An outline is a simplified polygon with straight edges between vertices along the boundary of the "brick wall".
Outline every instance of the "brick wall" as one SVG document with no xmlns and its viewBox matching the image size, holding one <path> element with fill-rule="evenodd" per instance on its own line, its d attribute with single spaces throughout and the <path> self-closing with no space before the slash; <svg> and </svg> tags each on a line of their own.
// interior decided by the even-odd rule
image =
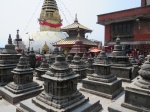
<svg viewBox="0 0 150 112">
<path fill-rule="evenodd" d="M 123 18 L 136 16 L 146 14 L 150 14 L 150 6 L 146 6 L 144 7 L 140 7 L 127 10 L 120 11 L 111 13 L 104 14 L 102 15 L 98 15 L 98 23 L 101 23 L 99 22 L 109 20 Z"/>
</svg>

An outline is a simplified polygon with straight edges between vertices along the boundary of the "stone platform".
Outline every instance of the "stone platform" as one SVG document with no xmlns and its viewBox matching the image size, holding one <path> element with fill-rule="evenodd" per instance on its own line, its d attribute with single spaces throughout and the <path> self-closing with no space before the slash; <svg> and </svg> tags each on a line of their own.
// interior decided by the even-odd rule
<svg viewBox="0 0 150 112">
<path fill-rule="evenodd" d="M 119 101 L 120 103 L 120 98 L 124 99 L 124 98 L 123 94 L 124 96 L 124 91 L 121 92 L 117 97 L 112 100 L 102 97 L 88 93 L 81 91 L 80 91 L 85 97 L 89 97 L 89 100 L 100 100 L 100 104 L 102 104 L 102 108 L 103 107 L 101 111 L 99 112 L 108 112 L 108 107 L 114 103 Z M 16 106 L 19 106 L 19 104 L 15 104 L 13 105 L 6 101 L 7 100 L 2 99 L 1 101 L 0 99 L 0 112 L 16 112 Z M 131 83 L 127 82 L 124 82 L 123 81 L 122 86 L 125 87 Z M 36 77 L 34 77 L 34 81 L 39 82 L 37 83 L 41 84 L 44 82 L 37 80 L 36 81 Z M 78 88 L 79 90 L 82 86 L 82 83 L 78 83 L 77 89 Z M 40 112 L 43 112 L 43 110 L 42 108 Z M 125 112 L 129 112 L 131 111 L 127 111 Z M 123 97 L 121 97 L 122 95 Z M 30 99 L 32 99 L 31 97 Z M 30 105 L 29 103 L 28 105 Z"/>
<path fill-rule="evenodd" d="M 136 83 L 137 81 L 138 80 L 140 76 L 134 79 L 132 84 L 131 84 L 125 88 L 125 95 L 124 95 L 116 102 L 110 106 L 108 108 L 109 112 L 138 112 L 136 111 L 141 112 L 150 112 L 150 91 L 147 89 L 143 89 L 135 85 L 135 81 Z M 146 106 L 144 107 L 140 106 L 142 105 Z"/>
<path fill-rule="evenodd" d="M 41 88 L 37 88 L 29 91 L 17 94 L 15 94 L 6 89 L 1 87 L 0 89 L 0 93 L 4 99 L 13 104 L 18 103 L 20 101 L 33 97 L 37 95 L 43 91 L 43 90 L 42 86 Z"/>
<path fill-rule="evenodd" d="M 136 67 L 130 66 L 132 67 L 123 67 L 115 66 L 111 66 L 111 73 L 117 77 L 117 78 L 121 78 L 121 80 L 127 82 L 131 82 L 131 80 L 135 78 L 136 76 L 137 78 L 137 71 Z"/>
<path fill-rule="evenodd" d="M 85 99 L 80 100 L 80 101 L 69 106 L 69 108 L 67 107 L 63 109 L 57 109 L 51 106 L 44 104 L 46 103 L 38 102 L 39 101 L 35 99 L 37 98 L 32 98 L 34 99 L 29 99 L 21 102 L 19 107 L 18 105 L 16 110 L 16 112 L 20 112 L 30 110 L 28 111 L 35 112 L 33 111 L 38 112 L 48 112 L 48 110 L 54 110 L 50 112 L 91 112 L 92 109 L 92 112 L 99 112 L 97 111 L 101 110 L 102 107 L 100 105 L 98 100 L 89 101 L 88 103 L 88 98 L 86 98 L 87 102 L 85 103 L 80 103 L 85 101 L 81 101 Z M 41 106 L 40 107 L 33 103 L 31 103 L 35 101 L 39 103 L 40 103 Z M 42 107 L 47 107 L 46 109 Z M 74 109 L 75 107 L 79 107 L 75 109 Z"/>
<path fill-rule="evenodd" d="M 79 89 L 82 91 L 93 94 L 107 98 L 112 99 L 116 97 L 122 90 L 123 92 L 122 84 L 121 85 L 122 81 L 120 79 L 113 81 L 109 83 L 102 82 L 98 81 L 88 80 L 88 78 L 82 80 L 83 83 L 83 87 Z"/>
</svg>

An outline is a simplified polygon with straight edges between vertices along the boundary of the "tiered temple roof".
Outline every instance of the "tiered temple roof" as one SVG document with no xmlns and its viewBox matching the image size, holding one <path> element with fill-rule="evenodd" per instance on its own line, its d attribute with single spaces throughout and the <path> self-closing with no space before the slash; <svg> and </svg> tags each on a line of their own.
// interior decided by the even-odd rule
<svg viewBox="0 0 150 112">
<path fill-rule="evenodd" d="M 97 44 L 93 42 L 92 41 L 87 39 L 86 37 L 85 39 L 85 33 L 91 33 L 92 31 L 92 30 L 84 26 L 79 23 L 77 17 L 76 17 L 74 21 L 75 22 L 61 29 L 63 31 L 68 33 L 69 35 L 70 36 L 66 38 L 61 40 L 56 43 L 58 46 L 62 46 L 65 45 L 66 47 L 66 45 L 70 46 L 74 45 L 77 39 L 76 36 L 78 33 L 77 29 L 81 30 L 80 31 L 81 36 L 80 40 L 82 41 L 84 45 L 95 46 L 97 46 Z"/>
</svg>

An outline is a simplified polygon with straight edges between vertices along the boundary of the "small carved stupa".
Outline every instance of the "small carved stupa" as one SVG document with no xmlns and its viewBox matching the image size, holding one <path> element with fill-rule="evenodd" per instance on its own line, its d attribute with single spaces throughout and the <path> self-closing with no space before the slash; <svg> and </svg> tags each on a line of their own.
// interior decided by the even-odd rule
<svg viewBox="0 0 150 112">
<path fill-rule="evenodd" d="M 38 78 L 36 79 L 42 80 L 42 77 L 41 76 L 45 74 L 45 72 L 49 69 L 49 65 L 47 61 L 46 57 L 42 59 L 42 63 L 41 63 L 40 67 L 36 68 L 37 76 Z"/>
<path fill-rule="evenodd" d="M 70 64 L 71 64 L 72 59 L 73 61 L 73 56 L 69 53 L 66 58 L 67 63 Z"/>
<path fill-rule="evenodd" d="M 14 69 L 13 69 L 12 73 L 14 74 L 13 79 L 14 77 L 13 82 L 12 82 L 8 84 L 2 89 L 1 88 L 1 93 L 4 99 L 5 99 L 11 103 L 14 104 L 20 101 L 37 95 L 43 90 L 41 86 L 37 83 L 33 81 L 33 70 L 30 66 L 24 53 L 24 50 L 22 54 L 22 55 L 19 60 L 19 63 L 18 63 L 16 68 Z"/>
<path fill-rule="evenodd" d="M 31 68 L 35 68 L 36 64 L 36 55 L 33 49 L 34 48 L 32 48 L 29 54 L 29 63 L 31 67 Z"/>
<path fill-rule="evenodd" d="M 91 55 L 92 54 L 90 54 L 87 60 L 86 67 L 87 65 L 87 76 L 94 73 L 94 65 L 93 67 L 94 60 Z"/>
<path fill-rule="evenodd" d="M 119 101 L 113 104 L 108 108 L 109 112 L 114 112 L 115 109 L 118 112 L 122 111 L 123 112 L 136 112 L 134 111 L 141 112 L 150 112 L 150 102 L 149 104 L 150 100 L 150 57 L 148 57 L 148 60 L 142 65 L 140 70 L 139 71 L 139 75 L 141 76 L 139 76 L 133 80 L 133 82 L 125 88 L 125 95 L 121 98 L 119 98 L 123 100 L 117 100 Z M 123 98 L 124 97 L 126 98 Z"/>
<path fill-rule="evenodd" d="M 96 62 L 93 64 L 94 68 L 94 72 L 93 74 L 89 74 L 86 79 L 83 79 L 82 82 L 82 86 L 81 90 L 85 91 L 86 92 L 101 96 L 112 99 L 115 97 L 123 90 L 122 86 L 122 82 L 119 78 L 119 80 L 117 80 L 117 77 L 112 74 L 110 70 L 110 65 L 109 65 L 105 63 L 101 64 Z M 103 61 L 106 62 L 106 59 Z"/>
<path fill-rule="evenodd" d="M 86 112 L 87 110 L 90 112 L 98 112 L 102 108 L 98 101 L 96 100 L 93 102 L 88 101 L 89 99 L 87 98 L 78 91 L 77 86 L 77 79 L 79 76 L 79 75 L 72 71 L 72 70 L 69 66 L 65 60 L 65 59 L 64 55 L 58 55 L 55 60 L 55 62 L 45 74 L 43 75 L 42 76 L 44 80 L 44 91 L 39 95 L 31 100 L 31 99 L 21 102 L 19 107 L 17 108 L 17 112 L 27 111 L 44 112 Z"/>
<path fill-rule="evenodd" d="M 76 54 L 73 59 L 70 65 L 70 66 L 73 70 L 74 71 L 78 74 L 80 75 L 79 80 L 79 81 L 83 79 L 84 78 L 86 78 L 86 64 L 82 61 L 80 60 L 80 56 L 77 54 Z"/>
<path fill-rule="evenodd" d="M 112 74 L 113 74 L 118 77 L 122 79 L 124 81 L 130 81 L 136 77 L 138 75 L 136 74 L 138 69 L 135 69 L 139 66 L 132 66 L 132 65 L 129 60 L 129 57 L 125 55 L 125 51 L 123 50 L 121 45 L 120 44 L 120 38 L 117 38 L 116 41 L 116 46 L 115 44 L 114 49 L 108 58 L 110 60 L 111 66 L 111 70 Z"/>
<path fill-rule="evenodd" d="M 50 31 L 48 30 L 55 31 L 60 31 L 60 27 L 62 26 L 61 20 L 62 21 L 60 16 L 56 1 L 54 0 L 44 0 L 44 2 L 42 8 L 42 9 L 39 20 L 40 27 L 40 31 Z"/>
<path fill-rule="evenodd" d="M 82 61 L 86 62 L 87 60 L 87 55 L 84 53 L 81 59 Z"/>
<path fill-rule="evenodd" d="M 95 63 L 103 64 L 106 63 L 108 64 L 109 63 L 107 58 L 106 53 L 103 49 L 99 54 L 95 60 Z"/>
<path fill-rule="evenodd" d="M 11 35 L 9 35 L 8 42 L 8 44 L 6 44 L 4 49 L 2 51 L 0 55 L 0 86 L 4 85 L 12 81 L 13 81 L 13 73 L 10 72 L 16 67 L 16 66 L 18 62 L 21 55 L 19 53 L 18 55 L 15 49 L 15 45 L 12 44 L 12 40 Z"/>
</svg>

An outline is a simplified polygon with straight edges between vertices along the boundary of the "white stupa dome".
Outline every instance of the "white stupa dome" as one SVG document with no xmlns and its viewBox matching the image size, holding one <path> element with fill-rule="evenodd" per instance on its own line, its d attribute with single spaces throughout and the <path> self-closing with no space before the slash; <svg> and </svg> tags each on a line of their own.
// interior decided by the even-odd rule
<svg viewBox="0 0 150 112">
<path fill-rule="evenodd" d="M 22 37 L 22 40 L 28 49 L 29 45 L 29 37 L 30 39 L 30 40 L 34 39 L 32 40 L 34 41 L 30 41 L 30 49 L 33 47 L 34 50 L 37 51 L 40 49 L 41 50 L 45 43 L 46 42 L 49 47 L 49 48 L 53 50 L 54 48 L 52 45 L 52 43 L 54 43 L 58 41 L 67 37 L 68 37 L 68 34 L 64 32 L 48 31 L 38 31 L 40 32 L 26 34 L 26 35 Z"/>
</svg>

